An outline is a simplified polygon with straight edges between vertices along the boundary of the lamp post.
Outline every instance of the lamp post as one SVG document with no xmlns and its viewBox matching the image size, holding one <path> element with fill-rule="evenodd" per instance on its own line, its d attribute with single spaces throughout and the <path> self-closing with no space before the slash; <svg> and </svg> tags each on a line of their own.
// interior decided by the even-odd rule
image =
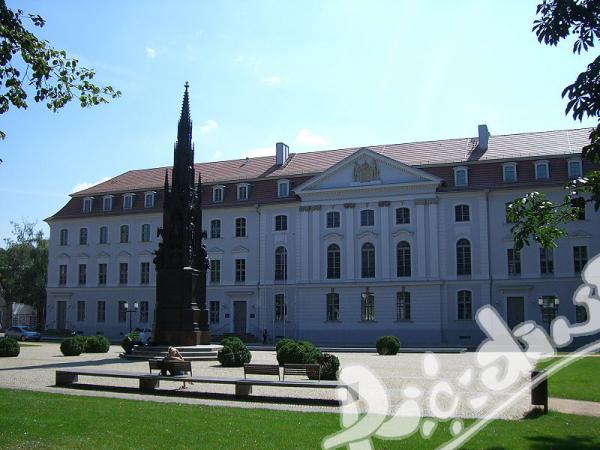
<svg viewBox="0 0 600 450">
<path fill-rule="evenodd" d="M 548 333 L 550 333 L 550 324 L 555 317 L 557 312 L 560 301 L 558 297 L 554 296 L 540 296 L 538 299 L 538 304 L 540 308 L 542 319 L 543 322 L 547 324 L 548 329 Z"/>
<path fill-rule="evenodd" d="M 138 308 L 138 302 L 134 302 L 133 305 L 133 309 L 129 309 L 130 303 L 129 305 L 129 301 L 124 303 L 125 310 L 125 314 L 128 315 L 129 313 L 129 333 L 133 332 L 132 331 L 132 319 L 131 314 L 137 312 Z"/>
</svg>

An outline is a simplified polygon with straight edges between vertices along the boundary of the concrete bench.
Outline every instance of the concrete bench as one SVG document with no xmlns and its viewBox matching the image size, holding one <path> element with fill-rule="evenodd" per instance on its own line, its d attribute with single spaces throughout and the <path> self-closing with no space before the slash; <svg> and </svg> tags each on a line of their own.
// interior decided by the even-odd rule
<svg viewBox="0 0 600 450">
<path fill-rule="evenodd" d="M 252 394 L 252 386 L 299 388 L 334 389 L 339 388 L 346 389 L 350 395 L 356 396 L 355 390 L 349 385 L 335 381 L 307 381 L 301 380 L 295 381 L 265 380 L 241 378 L 203 377 L 185 375 L 171 376 L 166 376 L 144 372 L 136 372 L 109 370 L 81 369 L 68 369 L 63 370 L 56 370 L 56 386 L 71 385 L 79 381 L 79 376 L 132 379 L 139 379 L 139 390 L 146 392 L 151 392 L 158 388 L 160 381 L 171 381 L 216 384 L 234 385 L 236 397 L 246 397 Z"/>
<path fill-rule="evenodd" d="M 283 379 L 285 380 L 285 375 L 296 375 L 305 376 L 309 378 L 312 376 L 316 377 L 320 381 L 320 364 L 285 364 L 284 366 Z"/>
<path fill-rule="evenodd" d="M 193 375 L 190 361 L 185 361 L 171 360 L 165 361 L 162 359 L 149 359 L 149 370 L 152 374 L 152 370 L 176 372 L 188 373 L 191 375 Z"/>
<path fill-rule="evenodd" d="M 260 364 L 244 364 L 244 378 L 246 379 L 246 374 L 255 375 L 277 375 L 280 380 L 281 380 L 280 370 L 278 365 Z"/>
</svg>

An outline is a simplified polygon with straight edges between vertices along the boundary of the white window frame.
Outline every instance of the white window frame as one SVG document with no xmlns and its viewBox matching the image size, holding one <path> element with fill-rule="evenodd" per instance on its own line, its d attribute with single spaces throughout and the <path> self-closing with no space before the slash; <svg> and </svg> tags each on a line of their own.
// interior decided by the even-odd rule
<svg viewBox="0 0 600 450">
<path fill-rule="evenodd" d="M 140 230 L 141 235 L 140 236 L 140 241 L 143 242 L 150 242 L 151 240 L 151 226 L 149 223 L 145 223 L 141 225 Z M 147 228 L 148 232 L 147 234 L 147 239 L 145 239 L 146 236 L 144 236 L 144 229 Z"/>
<path fill-rule="evenodd" d="M 289 180 L 286 179 L 282 179 L 277 181 L 277 197 L 282 198 L 289 197 L 290 195 L 290 184 Z M 282 195 L 282 186 L 285 185 L 285 195 Z"/>
<path fill-rule="evenodd" d="M 549 180 L 550 178 L 550 172 L 549 163 L 546 159 L 541 161 L 536 161 L 534 166 L 535 178 L 537 180 Z M 542 167 L 540 166 L 545 166 L 546 170 L 546 176 L 544 177 L 540 177 L 538 171 L 538 167 Z"/>
<path fill-rule="evenodd" d="M 503 181 L 508 183 L 517 182 L 518 180 L 517 163 L 513 162 L 509 162 L 511 163 L 506 163 L 502 164 L 502 171 Z M 507 180 L 506 173 L 507 175 L 507 169 L 509 168 L 513 168 L 514 170 L 514 179 L 512 180 Z"/>
<path fill-rule="evenodd" d="M 237 200 L 241 201 L 250 199 L 249 198 L 250 184 L 246 183 L 239 183 L 241 184 L 237 184 L 236 188 L 237 194 Z M 245 192 L 245 196 L 240 195 L 243 192 Z"/>
<path fill-rule="evenodd" d="M 131 193 L 123 195 L 123 207 L 124 211 L 126 208 L 127 210 L 132 209 L 133 205 L 134 198 L 134 194 Z M 129 205 L 127 205 L 127 201 L 129 200 Z"/>
<path fill-rule="evenodd" d="M 92 212 L 93 204 L 93 197 L 87 197 L 83 199 L 83 212 L 86 213 L 90 213 Z"/>
<path fill-rule="evenodd" d="M 582 162 L 581 158 L 569 158 L 567 161 L 568 175 L 569 179 L 575 179 L 580 177 L 584 175 L 583 174 Z M 572 162 L 578 164 L 579 168 L 579 175 L 575 175 L 572 173 L 571 166 Z"/>
<path fill-rule="evenodd" d="M 101 225 L 98 230 L 98 243 L 101 244 L 108 244 L 109 242 L 109 227 L 106 225 Z M 102 229 L 106 229 L 106 238 L 104 242 L 102 240 Z"/>
<path fill-rule="evenodd" d="M 360 209 L 359 216 L 360 226 L 363 227 L 371 227 L 375 226 L 375 210 L 371 208 L 366 208 L 361 210 Z M 373 214 L 367 214 L 364 216 L 368 218 L 372 216 L 372 220 L 373 219 L 371 224 L 363 224 L 363 212 L 370 212 Z"/>
<path fill-rule="evenodd" d="M 213 187 L 213 196 L 212 194 L 213 203 L 221 203 L 224 201 L 225 191 L 225 186 L 223 185 L 217 185 Z M 217 192 L 220 192 L 220 199 L 217 198 Z"/>
<path fill-rule="evenodd" d="M 330 229 L 334 229 L 342 227 L 341 226 L 341 213 L 338 211 L 328 211 L 326 214 L 326 228 Z M 336 217 L 337 215 L 337 226 L 333 226 L 329 226 L 329 217 Z M 334 225 L 335 225 L 335 220 L 333 219 L 332 221 Z"/>
<path fill-rule="evenodd" d="M 457 166 L 459 167 L 454 167 L 454 185 L 458 187 L 461 187 L 468 186 L 469 182 L 468 177 L 468 167 L 464 166 Z M 458 180 L 458 173 L 462 171 L 464 171 L 465 177 L 465 182 L 463 183 L 459 183 Z"/>
<path fill-rule="evenodd" d="M 288 227 L 289 219 L 287 215 L 285 214 L 278 214 L 274 216 L 274 231 L 275 231 L 279 232 L 288 231 Z M 280 217 L 285 217 L 285 227 L 280 229 L 277 228 L 277 219 Z"/>
<path fill-rule="evenodd" d="M 107 195 L 103 197 L 102 206 L 103 211 L 111 211 L 113 208 L 113 195 Z"/>
<path fill-rule="evenodd" d="M 155 206 L 156 192 L 154 191 L 148 191 L 144 193 L 144 208 L 152 208 Z"/>
<path fill-rule="evenodd" d="M 62 246 L 68 246 L 68 229 L 66 228 L 62 228 L 59 232 L 59 245 Z"/>
</svg>

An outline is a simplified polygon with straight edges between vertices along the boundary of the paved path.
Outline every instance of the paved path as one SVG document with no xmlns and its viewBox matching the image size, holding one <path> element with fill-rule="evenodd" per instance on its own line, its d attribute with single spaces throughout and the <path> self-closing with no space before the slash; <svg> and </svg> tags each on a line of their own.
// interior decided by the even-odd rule
<svg viewBox="0 0 600 450">
<path fill-rule="evenodd" d="M 600 417 L 600 402 L 595 402 L 556 398 L 549 398 L 549 409 L 558 412 L 568 414 L 582 415 L 587 416 Z"/>
</svg>

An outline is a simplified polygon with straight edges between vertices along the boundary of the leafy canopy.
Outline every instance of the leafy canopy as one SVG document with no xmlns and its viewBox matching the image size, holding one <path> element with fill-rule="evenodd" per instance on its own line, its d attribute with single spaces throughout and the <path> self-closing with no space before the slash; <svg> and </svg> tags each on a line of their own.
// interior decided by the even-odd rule
<svg viewBox="0 0 600 450">
<path fill-rule="evenodd" d="M 28 89 L 34 91 L 34 102 L 45 102 L 48 109 L 56 112 L 76 97 L 82 108 L 105 103 L 120 96 L 121 92 L 110 86 L 98 86 L 91 82 L 95 75 L 94 70 L 79 66 L 77 59 L 69 58 L 65 51 L 54 49 L 48 41 L 40 39 L 23 26 L 23 18 L 30 20 L 34 26 L 40 28 L 45 25 L 44 19 L 38 15 L 30 14 L 25 15 L 21 9 L 13 11 L 6 6 L 5 0 L 0 0 L 0 115 L 5 113 L 12 107 L 27 109 Z M 0 130 L 0 139 L 6 135 Z"/>
</svg>

